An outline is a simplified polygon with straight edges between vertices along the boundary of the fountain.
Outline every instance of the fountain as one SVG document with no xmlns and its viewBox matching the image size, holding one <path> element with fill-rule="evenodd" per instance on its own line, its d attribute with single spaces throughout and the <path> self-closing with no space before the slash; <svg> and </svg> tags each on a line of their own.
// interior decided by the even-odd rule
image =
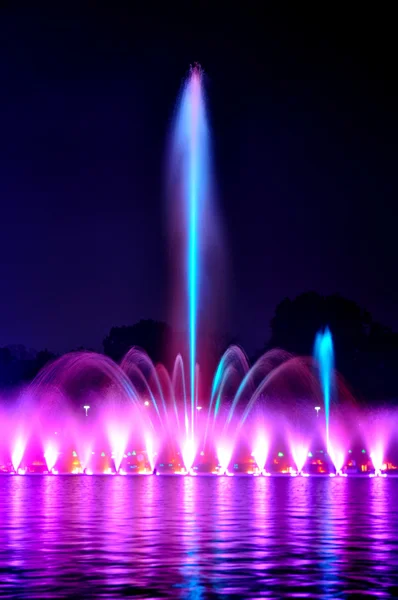
<svg viewBox="0 0 398 600">
<path fill-rule="evenodd" d="M 328 327 L 324 331 L 317 334 L 315 341 L 315 356 L 319 363 L 320 375 L 322 386 L 324 404 L 326 435 L 326 444 L 329 448 L 329 427 L 330 405 L 331 392 L 333 372 L 334 358 L 333 343 L 331 333 Z"/>
<path fill-rule="evenodd" d="M 103 355 L 92 352 L 72 352 L 46 366 L 21 394 L 19 402 L 1 412 L 0 472 L 16 474 L 153 474 L 282 475 L 292 476 L 364 474 L 378 476 L 395 470 L 396 450 L 387 431 L 397 416 L 388 412 L 375 423 L 371 412 L 359 410 L 351 394 L 334 370 L 333 340 L 329 328 L 317 333 L 314 357 L 298 357 L 279 349 L 266 351 L 252 367 L 245 353 L 238 345 L 229 347 L 221 358 L 208 391 L 199 385 L 201 371 L 197 359 L 202 276 L 203 222 L 209 203 L 209 138 L 201 68 L 194 66 L 181 93 L 173 135 L 172 163 L 176 173 L 180 214 L 184 236 L 184 258 L 187 343 L 187 359 L 178 354 L 171 374 L 161 365 L 155 365 L 143 350 L 133 347 L 118 365 Z"/>
</svg>

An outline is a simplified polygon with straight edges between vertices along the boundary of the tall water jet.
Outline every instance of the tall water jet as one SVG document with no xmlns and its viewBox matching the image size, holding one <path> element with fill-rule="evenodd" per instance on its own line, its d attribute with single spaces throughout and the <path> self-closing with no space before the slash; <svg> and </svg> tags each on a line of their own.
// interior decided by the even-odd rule
<svg viewBox="0 0 398 600">
<path fill-rule="evenodd" d="M 178 217 L 182 215 L 181 234 L 184 240 L 184 249 L 185 263 L 184 267 L 186 283 L 185 292 L 187 311 L 188 345 L 189 351 L 189 393 L 191 405 L 189 424 L 187 424 L 187 433 L 192 439 L 194 435 L 196 380 L 198 313 L 201 285 L 201 271 L 200 258 L 202 254 L 205 208 L 208 197 L 208 172 L 209 138 L 202 80 L 203 76 L 200 66 L 196 66 L 191 69 L 180 96 L 173 135 L 172 170 L 176 180 L 180 205 Z"/>
<path fill-rule="evenodd" d="M 187 279 L 186 288 L 188 311 L 189 365 L 191 409 L 191 433 L 193 436 L 195 394 L 196 386 L 195 377 L 197 342 L 197 325 L 200 282 L 200 275 L 199 252 L 201 241 L 200 223 L 207 192 L 207 170 L 208 134 L 202 86 L 202 73 L 200 67 L 194 66 L 185 84 L 180 103 L 178 129 L 179 146 L 183 163 L 183 176 L 182 188 L 186 234 L 186 273 Z"/>
<path fill-rule="evenodd" d="M 325 330 L 317 333 L 315 341 L 314 354 L 319 366 L 321 383 L 324 401 L 326 436 L 326 447 L 329 448 L 329 425 L 330 405 L 331 391 L 333 380 L 334 358 L 333 342 L 331 332 L 327 326 Z"/>
</svg>

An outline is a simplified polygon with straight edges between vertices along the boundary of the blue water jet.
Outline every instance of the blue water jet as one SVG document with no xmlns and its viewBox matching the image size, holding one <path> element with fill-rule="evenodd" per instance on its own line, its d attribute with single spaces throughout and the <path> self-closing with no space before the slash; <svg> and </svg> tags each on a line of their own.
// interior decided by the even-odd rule
<svg viewBox="0 0 398 600">
<path fill-rule="evenodd" d="M 182 192 L 181 202 L 186 234 L 186 269 L 188 317 L 189 363 L 191 411 L 191 433 L 193 433 L 195 415 L 196 377 L 198 313 L 200 286 L 200 253 L 202 242 L 201 235 L 203 231 L 205 209 L 208 193 L 208 171 L 209 137 L 202 81 L 202 72 L 199 66 L 195 66 L 191 71 L 184 85 L 180 99 L 177 116 L 175 135 L 176 148 L 178 157 L 178 167 L 181 171 L 182 179 Z"/>
<path fill-rule="evenodd" d="M 323 331 L 318 332 L 315 339 L 314 355 L 319 365 L 321 383 L 324 401 L 325 420 L 326 430 L 326 435 L 327 449 L 329 446 L 329 424 L 330 406 L 331 390 L 333 381 L 334 365 L 334 356 L 333 341 L 331 333 L 327 326 Z"/>
</svg>

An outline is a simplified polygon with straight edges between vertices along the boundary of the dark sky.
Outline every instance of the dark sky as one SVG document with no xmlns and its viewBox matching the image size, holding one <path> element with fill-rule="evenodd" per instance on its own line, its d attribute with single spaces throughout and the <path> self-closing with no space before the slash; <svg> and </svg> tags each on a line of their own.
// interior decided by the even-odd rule
<svg viewBox="0 0 398 600">
<path fill-rule="evenodd" d="M 227 310 L 230 332 L 239 336 L 249 351 L 265 343 L 276 303 L 312 288 L 322 293 L 340 292 L 366 306 L 379 321 L 398 329 L 398 305 L 396 218 L 396 177 L 397 107 L 394 19 L 389 13 L 338 12 L 307 13 L 245 12 L 243 3 L 235 14 L 229 4 L 219 16 L 203 2 L 174 14 L 169 3 L 165 14 L 149 3 L 146 15 L 108 3 L 108 11 L 91 3 L 81 3 L 79 12 L 65 13 L 50 4 L 28 9 L 11 3 L 0 10 L 0 204 L 0 345 L 17 343 L 60 351 L 83 345 L 100 349 L 102 338 L 112 325 L 130 324 L 141 318 L 168 318 L 167 232 L 165 214 L 164 171 L 166 140 L 178 90 L 190 64 L 197 60 L 205 69 L 213 135 L 219 210 L 222 216 L 230 271 Z"/>
</svg>

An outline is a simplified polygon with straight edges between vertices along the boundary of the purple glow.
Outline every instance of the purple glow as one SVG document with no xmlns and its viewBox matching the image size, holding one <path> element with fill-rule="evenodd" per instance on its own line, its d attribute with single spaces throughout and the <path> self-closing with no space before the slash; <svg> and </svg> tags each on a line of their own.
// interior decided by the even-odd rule
<svg viewBox="0 0 398 600">
<path fill-rule="evenodd" d="M 220 474 L 228 474 L 228 468 L 231 461 L 232 456 L 233 452 L 233 446 L 229 441 L 225 441 L 217 447 L 217 456 L 220 467 Z"/>
<path fill-rule="evenodd" d="M 109 442 L 111 447 L 112 455 L 111 455 L 114 462 L 116 472 L 119 472 L 120 467 L 126 451 L 128 440 L 128 431 L 125 425 L 112 423 L 114 424 L 108 426 L 108 430 Z"/>
<path fill-rule="evenodd" d="M 12 435 L 12 428 L 15 422 L 13 416 L 2 415 L 3 439 L 3 453 L 2 472 L 34 473 L 53 472 L 81 474 L 112 472 L 124 472 L 128 474 L 161 472 L 176 473 L 184 469 L 184 473 L 209 473 L 228 474 L 233 457 L 236 465 L 232 473 L 262 474 L 271 473 L 322 474 L 328 475 L 333 462 L 335 474 L 370 473 L 397 472 L 394 463 L 398 448 L 390 441 L 398 416 L 393 410 L 375 420 L 374 414 L 355 408 L 352 413 L 354 423 L 361 422 L 361 428 L 349 427 L 350 410 L 333 414 L 329 448 L 322 447 L 322 423 L 314 414 L 312 397 L 308 399 L 308 422 L 290 419 L 291 413 L 282 401 L 276 410 L 259 399 L 243 422 L 248 402 L 239 413 L 239 407 L 229 420 L 232 404 L 221 399 L 221 408 L 216 416 L 204 405 L 196 421 L 196 437 L 186 436 L 184 422 L 185 406 L 173 401 L 174 389 L 166 379 L 159 379 L 156 385 L 160 391 L 152 395 L 160 407 L 159 414 L 145 407 L 142 397 L 137 394 L 137 401 L 129 404 L 120 403 L 115 411 L 115 396 L 108 393 L 111 404 L 101 403 L 85 417 L 84 411 L 77 413 L 64 411 L 56 418 L 50 418 L 34 407 L 31 416 L 32 428 L 28 435 Z M 265 422 L 273 422 L 273 443 L 267 429 Z M 161 392 L 167 400 L 166 408 L 162 409 Z M 249 389 L 246 398 L 251 399 L 256 390 Z M 153 371 L 148 371 L 153 389 Z M 95 405 L 90 395 L 90 406 Z M 258 465 L 253 472 L 253 461 Z M 387 458 L 387 449 L 393 458 Z"/>
<path fill-rule="evenodd" d="M 187 439 L 182 449 L 182 456 L 185 469 L 188 474 L 190 472 L 194 462 L 196 454 L 196 448 L 193 439 Z"/>
<path fill-rule="evenodd" d="M 372 461 L 375 470 L 375 474 L 381 474 L 383 467 L 384 456 L 383 455 L 383 448 L 379 445 L 370 453 L 370 457 Z"/>
<path fill-rule="evenodd" d="M 58 450 L 53 442 L 49 442 L 46 446 L 45 449 L 44 456 L 46 463 L 48 471 L 48 472 L 52 472 L 54 468 L 57 461 L 58 454 Z"/>
<path fill-rule="evenodd" d="M 292 454 L 295 465 L 296 465 L 297 473 L 301 474 L 302 472 L 308 456 L 308 452 L 309 448 L 301 444 L 297 444 L 292 446 Z"/>
<path fill-rule="evenodd" d="M 257 437 L 252 455 L 254 458 L 260 472 L 264 472 L 269 450 L 269 443 L 264 434 L 259 434 Z"/>
<path fill-rule="evenodd" d="M 332 461 L 332 462 L 337 474 L 341 474 L 345 461 L 345 456 L 343 452 L 339 449 L 338 449 L 330 444 L 328 449 L 328 453 Z"/>
<path fill-rule="evenodd" d="M 23 456 L 25 451 L 26 443 L 22 438 L 23 437 L 18 437 L 15 443 L 14 448 L 12 454 L 12 464 L 15 472 L 18 472 Z"/>
<path fill-rule="evenodd" d="M 241 350 L 230 348 L 217 371 L 213 403 L 203 392 L 200 396 L 201 411 L 195 410 L 195 437 L 191 436 L 186 420 L 184 361 L 178 356 L 173 373 L 169 375 L 164 367 L 154 365 L 145 353 L 137 349 L 130 351 L 121 366 L 93 353 L 73 353 L 46 367 L 32 385 L 31 398 L 25 414 L 29 429 L 10 411 L 1 415 L 2 439 L 0 447 L 3 457 L 0 467 L 3 472 L 17 472 L 22 467 L 28 473 L 52 472 L 55 467 L 60 473 L 103 473 L 124 471 L 129 474 L 161 472 L 172 473 L 191 471 L 228 474 L 233 456 L 236 466 L 232 473 L 253 473 L 253 460 L 257 464 L 256 473 L 289 473 L 293 471 L 328 475 L 332 461 L 337 473 L 369 473 L 371 459 L 376 471 L 394 471 L 397 453 L 394 447 L 392 434 L 398 421 L 397 412 L 392 410 L 376 413 L 345 404 L 338 410 L 331 406 L 330 445 L 326 448 L 324 422 L 316 416 L 314 398 L 311 394 L 316 384 L 306 363 L 279 351 L 266 352 L 251 369 L 243 360 Z M 295 412 L 291 410 L 291 404 L 285 401 L 284 388 L 287 379 L 293 387 L 295 380 L 308 382 L 307 393 Z M 81 409 L 76 411 L 76 399 L 66 391 L 80 388 L 86 389 L 90 408 L 87 418 L 82 408 L 86 401 L 79 398 Z M 273 403 L 268 402 L 267 385 L 272 384 Z M 54 402 L 54 394 L 63 390 L 62 401 Z M 268 426 L 272 422 L 272 444 Z M 151 400 L 149 407 L 144 404 L 149 396 Z M 387 459 L 387 451 L 391 453 L 392 459 Z M 368 447 L 371 455 L 362 451 Z M 58 382 L 54 393 L 54 381 Z"/>
<path fill-rule="evenodd" d="M 147 456 L 151 471 L 153 471 L 155 467 L 155 455 L 154 448 L 153 439 L 151 435 L 147 434 L 145 437 L 145 446 L 147 454 Z"/>
<path fill-rule="evenodd" d="M 208 167 L 209 139 L 206 112 L 202 82 L 202 69 L 198 66 L 193 66 L 183 88 L 178 106 L 177 117 L 173 133 L 172 166 L 173 176 L 179 181 L 180 197 L 179 217 L 183 217 L 183 234 L 185 249 L 185 264 L 180 266 L 185 270 L 187 312 L 189 359 L 189 384 L 191 409 L 189 417 L 190 435 L 194 437 L 195 409 L 197 386 L 197 343 L 198 321 L 201 283 L 200 252 L 206 239 L 203 228 L 206 204 L 208 200 Z"/>
</svg>

